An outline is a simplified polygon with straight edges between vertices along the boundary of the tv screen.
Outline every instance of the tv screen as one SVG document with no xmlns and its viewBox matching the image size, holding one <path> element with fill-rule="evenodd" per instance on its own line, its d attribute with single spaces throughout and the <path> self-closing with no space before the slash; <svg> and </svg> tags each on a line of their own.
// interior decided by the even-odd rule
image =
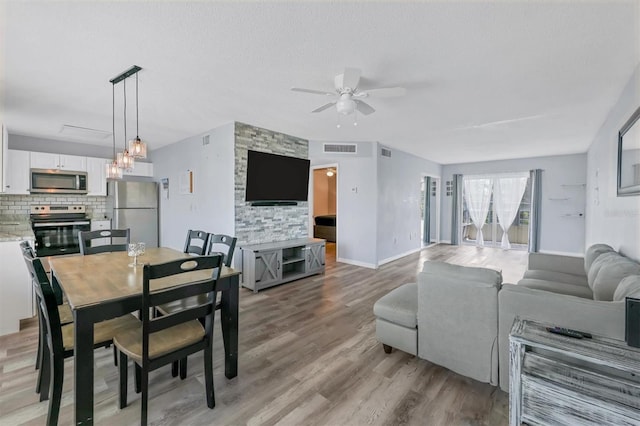
<svg viewBox="0 0 640 426">
<path fill-rule="evenodd" d="M 284 156 L 249 150 L 248 155 L 246 186 L 246 202 L 286 202 L 307 201 L 308 192 L 310 161 L 306 159 Z"/>
</svg>

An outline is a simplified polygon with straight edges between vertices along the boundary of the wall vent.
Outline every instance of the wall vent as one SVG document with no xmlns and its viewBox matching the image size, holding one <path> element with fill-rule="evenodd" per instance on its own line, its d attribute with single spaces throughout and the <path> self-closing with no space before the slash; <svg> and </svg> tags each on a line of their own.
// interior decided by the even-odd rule
<svg viewBox="0 0 640 426">
<path fill-rule="evenodd" d="M 324 143 L 323 146 L 323 153 L 338 153 L 353 154 L 357 153 L 357 144 L 332 144 Z"/>
<path fill-rule="evenodd" d="M 386 148 L 381 148 L 381 155 L 384 157 L 391 157 L 391 150 Z"/>
<path fill-rule="evenodd" d="M 210 141 L 210 135 L 206 135 L 202 137 L 202 142 L 203 146 L 208 145 L 209 145 Z"/>
</svg>

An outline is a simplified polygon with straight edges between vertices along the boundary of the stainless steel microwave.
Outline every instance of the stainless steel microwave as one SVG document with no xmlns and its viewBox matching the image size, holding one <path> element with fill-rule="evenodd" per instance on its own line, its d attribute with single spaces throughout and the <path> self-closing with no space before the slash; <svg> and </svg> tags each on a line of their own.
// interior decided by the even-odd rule
<svg viewBox="0 0 640 426">
<path fill-rule="evenodd" d="M 30 192 L 35 193 L 87 194 L 87 172 L 67 171 L 53 169 L 31 169 Z"/>
</svg>

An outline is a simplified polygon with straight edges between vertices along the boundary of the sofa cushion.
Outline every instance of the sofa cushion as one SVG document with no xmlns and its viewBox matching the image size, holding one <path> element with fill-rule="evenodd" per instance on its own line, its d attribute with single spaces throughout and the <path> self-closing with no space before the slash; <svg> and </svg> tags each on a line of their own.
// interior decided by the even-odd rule
<svg viewBox="0 0 640 426">
<path fill-rule="evenodd" d="M 605 265 L 615 260 L 624 257 L 616 252 L 606 252 L 597 257 L 593 262 L 591 266 L 587 275 L 589 288 L 594 289 L 594 283 L 600 269 Z"/>
<path fill-rule="evenodd" d="M 594 281 L 593 288 L 594 300 L 612 301 L 616 290 L 621 281 L 626 277 L 634 275 L 640 275 L 640 264 L 637 263 L 630 259 L 620 256 L 619 258 L 613 259 L 602 266 L 599 271 Z"/>
<path fill-rule="evenodd" d="M 583 286 L 588 288 L 588 285 L 586 276 L 577 275 L 553 271 L 543 270 L 527 270 L 524 274 L 524 278 L 526 278 L 565 283 L 575 285 Z"/>
<path fill-rule="evenodd" d="M 594 244 L 589 247 L 585 252 L 584 261 L 585 274 L 588 274 L 592 264 L 600 255 L 606 253 L 616 251 L 612 247 L 606 244 Z"/>
<path fill-rule="evenodd" d="M 373 310 L 376 317 L 381 318 L 393 323 L 402 325 L 406 327 L 415 328 L 417 324 L 418 292 L 416 283 L 407 283 L 393 290 L 378 300 L 374 305 Z"/>
<path fill-rule="evenodd" d="M 502 272 L 487 268 L 462 266 L 439 261 L 425 261 L 423 265 L 423 272 L 438 275 L 447 275 L 445 276 L 456 278 L 462 281 L 469 281 L 483 283 L 489 283 L 495 285 L 499 288 L 502 282 Z"/>
<path fill-rule="evenodd" d="M 636 298 L 640 299 L 640 275 L 634 275 L 623 278 L 620 282 L 615 292 L 613 297 L 613 301 L 625 301 L 626 297 Z"/>
<path fill-rule="evenodd" d="M 528 278 L 524 278 L 516 284 L 519 286 L 535 289 L 543 290 L 555 293 L 575 296 L 589 299 L 593 299 L 593 294 L 589 287 L 584 285 L 575 285 L 562 282 L 557 282 L 546 280 Z"/>
</svg>

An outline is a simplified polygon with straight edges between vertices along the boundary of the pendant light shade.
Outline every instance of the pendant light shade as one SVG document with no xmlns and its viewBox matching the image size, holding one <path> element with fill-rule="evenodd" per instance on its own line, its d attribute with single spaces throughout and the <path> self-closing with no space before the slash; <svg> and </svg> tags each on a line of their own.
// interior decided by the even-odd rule
<svg viewBox="0 0 640 426">
<path fill-rule="evenodd" d="M 129 154 L 134 158 L 143 159 L 147 157 L 147 148 L 146 143 L 141 140 L 139 136 L 139 128 L 138 105 L 138 75 L 136 71 L 136 137 L 129 141 Z"/>
<path fill-rule="evenodd" d="M 123 82 L 123 93 L 124 105 L 123 112 L 124 134 L 124 148 L 122 152 L 118 153 L 117 157 L 117 161 L 118 167 L 126 171 L 132 171 L 134 167 L 134 159 L 129 153 L 127 146 L 127 123 L 126 92 L 126 78 Z"/>
<path fill-rule="evenodd" d="M 122 169 L 118 167 L 116 156 L 115 137 L 115 83 L 112 87 L 112 129 L 113 151 L 113 159 L 105 165 L 106 167 L 106 178 L 111 180 L 118 179 L 122 179 Z"/>
</svg>

